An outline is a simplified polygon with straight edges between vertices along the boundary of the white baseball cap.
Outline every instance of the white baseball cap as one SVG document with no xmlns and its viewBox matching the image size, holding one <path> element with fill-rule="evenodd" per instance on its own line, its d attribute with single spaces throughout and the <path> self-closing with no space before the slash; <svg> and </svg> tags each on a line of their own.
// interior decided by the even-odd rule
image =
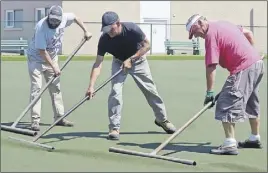
<svg viewBox="0 0 268 173">
<path fill-rule="evenodd" d="M 194 23 L 198 21 L 198 18 L 199 20 L 202 16 L 198 14 L 195 14 L 191 16 L 188 20 L 186 24 L 186 29 L 189 33 L 189 39 L 192 39 L 193 35 L 191 31 L 191 28 Z"/>
<path fill-rule="evenodd" d="M 49 11 L 48 15 L 50 19 L 56 19 L 60 21 L 62 20 L 63 10 L 60 6 L 54 5 L 49 9 Z"/>
</svg>

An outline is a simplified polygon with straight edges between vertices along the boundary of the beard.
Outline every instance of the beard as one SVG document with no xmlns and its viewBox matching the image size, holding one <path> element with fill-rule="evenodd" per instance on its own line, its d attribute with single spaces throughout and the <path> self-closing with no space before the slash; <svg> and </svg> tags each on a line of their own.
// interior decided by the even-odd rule
<svg viewBox="0 0 268 173">
<path fill-rule="evenodd" d="M 46 20 L 49 28 L 51 29 L 55 29 L 62 23 L 60 22 L 57 24 L 52 24 L 49 22 L 49 18 L 46 19 L 48 20 Z"/>
</svg>

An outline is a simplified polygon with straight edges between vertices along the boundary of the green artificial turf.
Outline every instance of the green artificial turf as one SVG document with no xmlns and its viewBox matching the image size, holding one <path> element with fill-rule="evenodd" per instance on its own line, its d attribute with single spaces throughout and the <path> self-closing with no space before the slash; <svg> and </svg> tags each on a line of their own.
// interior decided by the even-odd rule
<svg viewBox="0 0 268 173">
<path fill-rule="evenodd" d="M 37 147 L 33 147 L 8 139 L 11 136 L 31 140 L 32 137 L 1 131 L 1 171 L 5 172 L 10 171 L 20 172 L 27 171 L 33 171 L 44 172 L 49 171 L 60 172 L 71 171 L 76 172 L 87 171 L 102 172 L 106 171 L 113 172 L 144 172 L 149 171 L 153 172 L 206 171 L 214 172 L 237 171 L 267 171 L 267 86 L 267 77 L 263 78 L 260 89 L 261 117 L 261 135 L 264 149 L 241 149 L 238 156 L 221 156 L 208 154 L 210 149 L 223 143 L 224 135 L 221 123 L 214 120 L 214 108 L 208 110 L 169 144 L 158 154 L 196 161 L 198 166 L 190 166 L 166 161 L 127 155 L 112 153 L 108 151 L 110 147 L 122 148 L 149 153 L 169 137 L 163 130 L 154 124 L 154 115 L 141 92 L 136 85 L 132 78 L 128 75 L 123 92 L 124 105 L 122 112 L 120 141 L 110 141 L 105 138 L 108 132 L 107 98 L 110 90 L 110 83 L 97 93 L 93 99 L 86 102 L 69 115 L 68 119 L 75 123 L 74 128 L 54 127 L 39 142 L 54 146 L 56 150 L 51 153 Z M 149 62 L 154 80 L 158 90 L 165 103 L 169 119 L 179 128 L 197 113 L 202 108 L 205 94 L 205 70 L 203 61 L 172 61 L 161 60 Z M 13 62 L 3 61 L 1 65 L 1 122 L 6 123 L 14 121 L 28 104 L 30 86 L 26 62 Z M 61 85 L 65 108 L 66 112 L 83 98 L 89 82 L 89 76 L 93 61 L 76 61 L 71 63 L 62 71 Z M 42 131 L 53 121 L 53 113 L 49 95 L 46 90 L 42 98 Z M 243 140 L 247 138 L 250 132 L 249 123 L 247 122 L 237 124 L 236 129 L 237 140 Z M 225 69 L 218 68 L 215 89 L 215 93 L 220 90 L 228 73 Z M 99 78 L 97 82 L 96 87 L 110 76 L 111 62 L 105 61 Z M 29 113 L 21 122 L 30 122 Z"/>
</svg>

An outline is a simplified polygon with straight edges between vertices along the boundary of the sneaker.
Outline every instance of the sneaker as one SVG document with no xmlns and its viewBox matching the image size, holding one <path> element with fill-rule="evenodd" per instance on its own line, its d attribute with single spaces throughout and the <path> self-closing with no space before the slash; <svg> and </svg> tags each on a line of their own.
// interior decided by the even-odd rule
<svg viewBox="0 0 268 173">
<path fill-rule="evenodd" d="M 65 119 L 63 119 L 56 124 L 58 126 L 73 127 L 75 125 L 71 122 Z"/>
<path fill-rule="evenodd" d="M 119 130 L 117 129 L 114 129 L 110 130 L 110 131 L 108 135 L 107 139 L 112 140 L 119 140 Z"/>
<path fill-rule="evenodd" d="M 216 149 L 212 149 L 210 152 L 211 154 L 224 155 L 238 155 L 238 150 L 237 146 L 224 146 L 222 145 Z"/>
<path fill-rule="evenodd" d="M 38 122 L 33 122 L 31 125 L 31 130 L 34 131 L 40 131 L 40 127 Z"/>
<path fill-rule="evenodd" d="M 238 147 L 241 148 L 262 148 L 261 142 L 259 140 L 253 141 L 251 141 L 247 139 L 248 140 L 246 140 L 243 142 L 238 142 Z"/>
<path fill-rule="evenodd" d="M 158 126 L 163 128 L 163 129 L 167 132 L 165 133 L 172 134 L 176 131 L 176 127 L 169 121 L 168 120 L 161 122 L 157 122 L 159 121 L 155 120 L 155 124 Z"/>
</svg>

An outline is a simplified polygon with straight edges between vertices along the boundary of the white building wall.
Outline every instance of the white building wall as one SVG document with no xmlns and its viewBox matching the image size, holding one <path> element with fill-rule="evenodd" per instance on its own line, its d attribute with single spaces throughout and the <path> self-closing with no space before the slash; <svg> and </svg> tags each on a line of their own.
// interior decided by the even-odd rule
<svg viewBox="0 0 268 173">
<path fill-rule="evenodd" d="M 143 18 L 170 18 L 170 1 L 140 1 L 140 12 L 141 23 L 143 20 Z"/>
<path fill-rule="evenodd" d="M 194 14 L 198 13 L 204 16 L 209 20 L 226 20 L 238 25 L 249 26 L 265 26 L 263 27 L 248 27 L 248 29 L 252 29 L 254 34 L 255 42 L 255 46 L 259 52 L 263 52 L 267 53 L 267 2 L 263 1 L 171 1 L 171 24 L 184 24 L 182 25 L 171 25 L 171 40 L 176 41 L 188 41 L 188 33 L 185 28 L 185 24 L 190 16 Z M 204 40 L 200 38 L 201 47 L 204 48 Z M 175 15 L 175 17 L 172 16 Z"/>
<path fill-rule="evenodd" d="M 159 54 L 164 54 L 165 50 L 164 43 L 165 39 L 169 38 L 170 33 L 169 32 L 169 25 L 165 25 L 170 23 L 170 1 L 140 1 L 140 22 L 145 24 L 140 24 L 140 26 L 145 33 L 148 38 L 151 42 L 152 46 L 151 52 L 148 53 Z M 152 25 L 150 24 L 148 23 L 152 23 Z"/>
</svg>

